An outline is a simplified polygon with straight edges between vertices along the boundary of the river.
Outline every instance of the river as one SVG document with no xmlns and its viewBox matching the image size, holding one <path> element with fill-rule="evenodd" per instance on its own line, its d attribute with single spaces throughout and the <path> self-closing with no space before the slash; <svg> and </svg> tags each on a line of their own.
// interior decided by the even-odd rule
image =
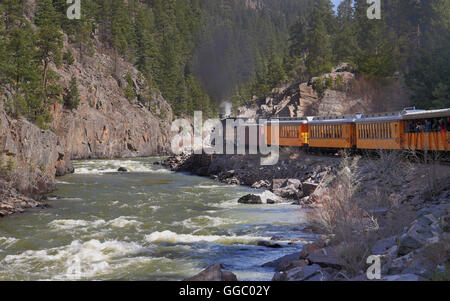
<svg viewBox="0 0 450 301">
<path fill-rule="evenodd" d="M 87 160 L 73 162 L 77 172 L 57 179 L 57 198 L 53 199 L 48 209 L 35 209 L 0 220 L 0 280 L 180 280 L 194 275 L 211 264 L 219 262 L 228 270 L 234 272 L 240 280 L 271 280 L 274 269 L 260 267 L 264 263 L 300 250 L 302 244 L 311 239 L 309 234 L 301 233 L 305 223 L 305 212 L 298 207 L 289 204 L 261 205 L 243 205 L 237 203 L 238 198 L 249 193 L 260 194 L 264 191 L 238 186 L 225 185 L 209 179 L 180 173 L 173 173 L 153 163 L 161 158 L 143 158 L 137 159 L 103 160 Z M 275 236 L 280 237 L 283 248 L 269 248 L 256 245 L 259 240 L 268 240 Z M 127 167 L 129 173 L 115 173 L 119 166 Z"/>
</svg>

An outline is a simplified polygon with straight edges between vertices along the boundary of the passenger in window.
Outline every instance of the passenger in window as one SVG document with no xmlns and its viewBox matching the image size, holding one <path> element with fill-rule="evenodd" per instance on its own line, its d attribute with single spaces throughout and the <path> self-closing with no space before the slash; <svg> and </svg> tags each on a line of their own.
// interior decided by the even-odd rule
<svg viewBox="0 0 450 301">
<path fill-rule="evenodd" d="M 419 133 L 421 132 L 421 124 L 419 120 L 416 124 L 416 131 L 414 132 Z"/>
<path fill-rule="evenodd" d="M 413 133 L 414 131 L 414 127 L 413 122 L 409 121 L 407 124 L 407 133 Z"/>
<path fill-rule="evenodd" d="M 432 131 L 432 124 L 431 120 L 427 120 L 426 123 L 426 132 L 429 133 Z"/>
<path fill-rule="evenodd" d="M 439 121 L 441 132 L 444 133 L 446 132 L 446 123 L 444 119 L 445 118 L 441 118 L 440 123 Z"/>
<path fill-rule="evenodd" d="M 437 119 L 433 119 L 432 131 L 435 132 L 440 132 L 441 129 L 439 123 Z"/>
</svg>

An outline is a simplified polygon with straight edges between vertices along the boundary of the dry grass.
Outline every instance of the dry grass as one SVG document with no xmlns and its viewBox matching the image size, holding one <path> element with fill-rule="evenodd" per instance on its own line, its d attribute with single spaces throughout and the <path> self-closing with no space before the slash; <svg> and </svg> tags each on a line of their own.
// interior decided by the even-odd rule
<svg viewBox="0 0 450 301">
<path fill-rule="evenodd" d="M 398 153 L 390 152 L 380 152 L 378 160 L 363 160 L 359 157 L 351 157 L 344 155 L 338 170 L 336 174 L 332 176 L 327 187 L 317 200 L 319 204 L 317 214 L 313 217 L 314 223 L 333 236 L 334 251 L 344 264 L 344 268 L 349 277 L 357 275 L 366 269 L 366 259 L 371 253 L 372 247 L 377 240 L 397 234 L 408 224 L 412 221 L 414 216 L 413 211 L 408 209 L 404 206 L 400 207 L 399 197 L 395 193 L 395 188 L 402 185 L 414 169 L 412 165 L 402 159 Z M 376 179 L 369 185 L 364 181 L 368 179 Z"/>
</svg>

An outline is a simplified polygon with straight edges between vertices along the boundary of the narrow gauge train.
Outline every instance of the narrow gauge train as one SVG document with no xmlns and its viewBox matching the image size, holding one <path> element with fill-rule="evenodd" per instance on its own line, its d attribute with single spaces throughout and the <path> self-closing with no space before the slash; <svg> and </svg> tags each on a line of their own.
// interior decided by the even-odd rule
<svg viewBox="0 0 450 301">
<path fill-rule="evenodd" d="M 409 107 L 401 112 L 391 113 L 365 114 L 357 114 L 339 117 L 310 117 L 299 119 L 279 119 L 278 124 L 269 120 L 265 127 L 261 129 L 260 134 L 265 135 L 266 142 L 269 146 L 272 140 L 272 127 L 277 127 L 273 132 L 278 133 L 280 146 L 288 146 L 335 149 L 351 149 L 374 150 L 382 149 L 393 150 L 411 150 L 450 151 L 450 108 L 439 110 L 418 110 Z"/>
</svg>

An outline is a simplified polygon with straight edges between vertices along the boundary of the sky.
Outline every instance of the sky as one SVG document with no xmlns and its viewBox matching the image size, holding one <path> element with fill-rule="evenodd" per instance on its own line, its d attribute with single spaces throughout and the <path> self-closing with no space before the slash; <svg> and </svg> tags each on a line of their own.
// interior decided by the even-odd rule
<svg viewBox="0 0 450 301">
<path fill-rule="evenodd" d="M 336 12 L 337 10 L 337 8 L 341 1 L 342 0 L 332 0 L 332 1 L 335 6 L 334 10 L 335 9 Z"/>
</svg>

